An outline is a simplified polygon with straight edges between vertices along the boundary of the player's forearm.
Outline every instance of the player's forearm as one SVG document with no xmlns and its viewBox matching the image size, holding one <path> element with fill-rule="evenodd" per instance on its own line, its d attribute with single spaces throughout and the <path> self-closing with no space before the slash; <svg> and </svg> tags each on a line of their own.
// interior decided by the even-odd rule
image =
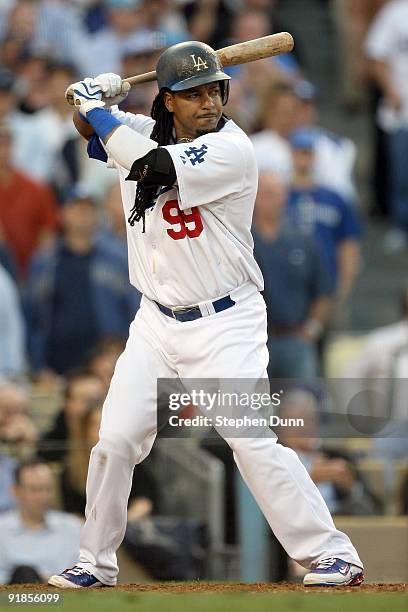
<svg viewBox="0 0 408 612">
<path fill-rule="evenodd" d="M 143 157 L 158 146 L 157 142 L 145 137 L 139 133 L 122 124 L 106 110 L 102 108 L 94 108 L 87 113 L 87 119 L 95 132 L 103 142 L 108 153 L 120 166 L 130 170 L 135 160 L 139 159 Z"/>
<path fill-rule="evenodd" d="M 84 120 L 84 119 L 76 109 L 73 115 L 73 122 L 75 127 L 81 136 L 87 140 L 89 140 L 94 133 L 95 133 L 94 129 L 90 123 Z"/>
</svg>

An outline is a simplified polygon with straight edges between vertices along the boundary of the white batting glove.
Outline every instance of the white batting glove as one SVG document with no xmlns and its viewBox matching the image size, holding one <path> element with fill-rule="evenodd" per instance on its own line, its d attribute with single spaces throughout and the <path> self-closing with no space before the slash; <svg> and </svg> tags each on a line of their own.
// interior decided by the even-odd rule
<svg viewBox="0 0 408 612">
<path fill-rule="evenodd" d="M 102 89 L 99 83 L 93 79 L 89 78 L 85 78 L 84 80 L 74 83 L 69 86 L 66 91 L 65 97 L 72 96 L 73 102 L 75 106 L 79 106 L 86 102 L 91 101 L 101 100 L 102 96 Z"/>
<path fill-rule="evenodd" d="M 89 78 L 85 78 L 83 81 L 75 82 L 68 87 L 65 94 L 67 99 L 70 98 L 77 109 L 83 117 L 86 117 L 87 112 L 95 108 L 103 108 L 106 104 L 101 100 L 102 96 L 102 90 L 100 84 L 93 79 Z"/>
<path fill-rule="evenodd" d="M 103 73 L 94 78 L 95 82 L 100 84 L 105 102 L 109 106 L 121 103 L 127 96 L 131 87 L 129 83 L 125 82 L 122 82 L 122 78 L 118 75 L 114 73 Z"/>
</svg>

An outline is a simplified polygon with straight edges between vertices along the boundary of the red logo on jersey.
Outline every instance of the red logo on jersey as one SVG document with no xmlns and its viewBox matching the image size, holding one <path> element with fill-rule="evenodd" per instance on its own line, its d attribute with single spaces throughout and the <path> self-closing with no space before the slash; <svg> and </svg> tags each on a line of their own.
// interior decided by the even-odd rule
<svg viewBox="0 0 408 612">
<path fill-rule="evenodd" d="M 164 205 L 162 209 L 163 218 L 170 224 L 180 226 L 176 229 L 168 229 L 166 230 L 169 236 L 174 240 L 179 240 L 187 237 L 192 238 L 198 237 L 203 232 L 203 222 L 198 207 L 191 208 L 191 212 L 188 213 L 180 209 L 177 200 L 169 200 Z"/>
</svg>

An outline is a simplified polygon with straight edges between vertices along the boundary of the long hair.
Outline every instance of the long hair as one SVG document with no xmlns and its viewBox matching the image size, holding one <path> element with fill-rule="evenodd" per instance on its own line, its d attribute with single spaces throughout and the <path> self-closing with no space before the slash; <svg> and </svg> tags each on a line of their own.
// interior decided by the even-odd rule
<svg viewBox="0 0 408 612">
<path fill-rule="evenodd" d="M 158 143 L 159 146 L 171 144 L 173 140 L 173 119 L 172 115 L 167 109 L 164 102 L 164 96 L 165 90 L 161 90 L 153 101 L 151 112 L 151 116 L 155 123 L 150 138 Z M 141 177 L 138 182 L 134 206 L 128 219 L 128 223 L 132 226 L 141 219 L 143 220 L 143 233 L 145 230 L 145 210 L 153 203 L 157 196 L 159 191 L 159 187 L 153 185 L 148 187 L 143 185 L 143 176 L 141 172 Z"/>
</svg>

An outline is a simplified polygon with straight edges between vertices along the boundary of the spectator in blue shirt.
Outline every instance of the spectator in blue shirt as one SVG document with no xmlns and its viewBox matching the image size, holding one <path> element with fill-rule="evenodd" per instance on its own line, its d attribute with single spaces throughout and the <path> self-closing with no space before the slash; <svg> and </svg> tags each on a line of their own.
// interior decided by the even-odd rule
<svg viewBox="0 0 408 612">
<path fill-rule="evenodd" d="M 6 584 L 36 582 L 45 582 L 56 566 L 62 569 L 73 564 L 78 551 L 81 522 L 79 518 L 63 512 L 58 512 L 51 509 L 55 491 L 55 482 L 49 466 L 41 460 L 29 460 L 19 465 L 16 470 L 14 492 L 17 504 L 17 509 L 0 514 L 0 584 Z"/>
<path fill-rule="evenodd" d="M 51 249 L 40 251 L 34 256 L 30 268 L 26 296 L 26 307 L 28 323 L 29 347 L 33 369 L 40 375 L 48 371 L 63 374 L 84 362 L 96 344 L 106 336 L 126 336 L 140 301 L 140 294 L 129 284 L 127 261 L 123 253 L 114 245 L 97 237 L 97 217 L 93 199 L 77 185 L 73 190 L 61 210 L 62 236 L 59 242 Z"/>
<path fill-rule="evenodd" d="M 328 269 L 332 288 L 340 299 L 344 300 L 349 294 L 353 286 L 359 267 L 361 228 L 354 209 L 338 194 L 316 183 L 313 174 L 315 147 L 317 140 L 317 131 L 312 128 L 301 128 L 292 133 L 289 140 L 292 148 L 293 162 L 293 174 L 287 210 L 288 221 L 295 228 L 315 239 L 318 245 L 323 259 Z M 337 172 L 335 166 L 332 172 Z"/>
<path fill-rule="evenodd" d="M 287 199 L 287 190 L 280 177 L 270 172 L 260 174 L 255 210 L 253 234 L 255 245 L 255 256 L 263 273 L 265 286 L 264 292 L 268 313 L 268 347 L 270 355 L 269 374 L 271 378 L 311 378 L 318 376 L 318 363 L 316 343 L 325 325 L 330 309 L 330 285 L 327 273 L 314 241 L 294 228 L 285 227 L 284 218 Z"/>
</svg>

